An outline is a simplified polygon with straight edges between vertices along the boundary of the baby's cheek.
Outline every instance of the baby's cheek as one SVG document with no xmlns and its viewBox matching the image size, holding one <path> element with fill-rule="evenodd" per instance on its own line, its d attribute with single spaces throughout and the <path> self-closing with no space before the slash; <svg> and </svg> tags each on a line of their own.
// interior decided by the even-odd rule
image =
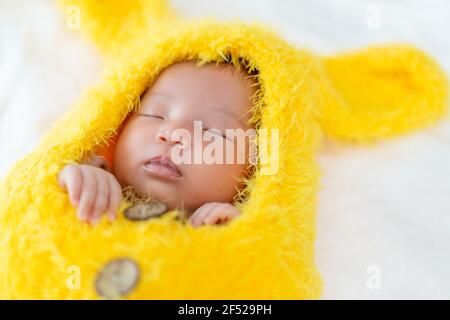
<svg viewBox="0 0 450 320">
<path fill-rule="evenodd" d="M 216 164 L 210 165 L 203 164 L 199 165 L 190 165 L 187 171 L 190 177 L 189 181 L 181 191 L 183 195 L 183 199 L 187 205 L 198 206 L 208 202 L 226 202 L 231 203 L 236 192 L 236 188 L 239 183 L 236 177 L 242 177 L 244 167 L 243 165 L 223 164 Z"/>
<path fill-rule="evenodd" d="M 135 118 L 131 118 L 127 123 L 120 134 L 116 144 L 114 156 L 114 172 L 119 181 L 123 183 L 131 183 L 132 178 L 137 174 L 137 171 L 141 162 L 149 156 L 145 153 L 151 148 L 149 144 L 153 142 L 148 133 L 141 123 Z"/>
<path fill-rule="evenodd" d="M 246 135 L 244 136 L 240 135 L 235 137 L 232 141 L 227 139 L 227 142 L 224 147 L 224 152 L 227 156 L 226 159 L 227 159 L 226 163 L 230 163 L 240 165 L 248 164 L 251 163 L 250 158 L 255 156 L 257 151 L 253 136 Z"/>
</svg>

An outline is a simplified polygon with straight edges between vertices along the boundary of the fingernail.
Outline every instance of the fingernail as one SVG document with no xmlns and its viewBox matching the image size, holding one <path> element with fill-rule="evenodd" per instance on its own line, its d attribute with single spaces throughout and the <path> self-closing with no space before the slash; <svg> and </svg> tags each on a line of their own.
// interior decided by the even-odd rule
<svg viewBox="0 0 450 320">
<path fill-rule="evenodd" d="M 87 214 L 86 213 L 82 213 L 80 217 L 80 219 L 82 222 L 86 222 L 89 223 L 89 218 Z"/>
<path fill-rule="evenodd" d="M 95 217 L 90 220 L 91 224 L 92 225 L 94 226 L 95 225 L 99 222 L 100 218 L 101 217 Z"/>
<path fill-rule="evenodd" d="M 200 226 L 199 225 L 197 222 L 191 222 L 192 226 L 196 228 Z"/>
<path fill-rule="evenodd" d="M 116 220 L 116 216 L 114 212 L 109 212 L 108 214 L 108 218 L 110 222 L 114 222 L 112 221 Z"/>
</svg>

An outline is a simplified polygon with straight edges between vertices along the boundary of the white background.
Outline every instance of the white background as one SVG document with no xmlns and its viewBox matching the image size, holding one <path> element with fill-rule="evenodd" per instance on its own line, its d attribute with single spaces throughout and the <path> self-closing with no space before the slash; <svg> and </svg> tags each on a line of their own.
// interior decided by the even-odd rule
<svg viewBox="0 0 450 320">
<path fill-rule="evenodd" d="M 319 158 L 323 173 L 318 214 L 317 262 L 325 281 L 324 298 L 346 298 L 367 299 L 390 298 L 450 298 L 450 122 L 447 118 L 435 127 L 370 147 L 326 144 Z M 4 176 L 11 164 L 24 154 L 32 149 L 51 123 L 69 109 L 84 88 L 96 81 L 101 65 L 101 61 L 92 45 L 65 28 L 64 16 L 50 0 L 0 0 L 0 177 Z M 300 47 L 306 47 L 322 54 L 331 54 L 347 49 L 353 49 L 376 43 L 389 42 L 410 42 L 432 54 L 448 73 L 450 69 L 450 3 L 444 0 L 424 1 L 354 1 L 234 0 L 172 1 L 177 9 L 187 17 L 194 18 L 210 15 L 223 19 L 239 17 L 248 21 L 256 19 L 274 25 L 285 38 Z"/>
</svg>

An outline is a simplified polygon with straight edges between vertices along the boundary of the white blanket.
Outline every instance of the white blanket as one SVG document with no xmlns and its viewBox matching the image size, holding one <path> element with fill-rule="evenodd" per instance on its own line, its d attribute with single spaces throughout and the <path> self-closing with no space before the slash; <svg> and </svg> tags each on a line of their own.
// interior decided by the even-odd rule
<svg viewBox="0 0 450 320">
<path fill-rule="evenodd" d="M 319 158 L 323 171 L 318 215 L 317 262 L 325 281 L 324 298 L 346 298 L 367 299 L 390 298 L 450 298 L 450 120 L 445 120 L 438 125 L 407 136 L 383 142 L 371 148 L 356 146 L 326 144 Z M 64 17 L 56 8 L 52 0 L 29 1 L 1 0 L 0 8 L 0 177 L 4 176 L 11 164 L 34 147 L 41 136 L 74 102 L 82 90 L 95 81 L 101 68 L 101 62 L 94 48 L 65 26 Z M 300 47 L 307 47 L 319 53 L 330 54 L 346 49 L 357 48 L 375 43 L 399 41 L 412 43 L 432 54 L 448 72 L 450 68 L 450 5 L 446 0 L 422 1 L 362 1 L 234 0 L 173 0 L 174 6 L 187 17 L 195 18 L 210 15 L 223 19 L 240 17 L 246 20 L 257 19 L 276 26 L 287 39 Z"/>
</svg>

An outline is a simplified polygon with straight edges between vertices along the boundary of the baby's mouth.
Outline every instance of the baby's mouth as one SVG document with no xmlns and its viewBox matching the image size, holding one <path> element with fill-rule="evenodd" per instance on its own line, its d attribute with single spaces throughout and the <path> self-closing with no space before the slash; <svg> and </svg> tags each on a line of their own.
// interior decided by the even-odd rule
<svg viewBox="0 0 450 320">
<path fill-rule="evenodd" d="M 154 176 L 162 178 L 174 179 L 179 178 L 183 175 L 182 174 L 177 165 L 174 164 L 171 159 L 167 156 L 162 155 L 158 156 L 152 158 L 145 163 L 144 166 L 145 171 Z"/>
</svg>

